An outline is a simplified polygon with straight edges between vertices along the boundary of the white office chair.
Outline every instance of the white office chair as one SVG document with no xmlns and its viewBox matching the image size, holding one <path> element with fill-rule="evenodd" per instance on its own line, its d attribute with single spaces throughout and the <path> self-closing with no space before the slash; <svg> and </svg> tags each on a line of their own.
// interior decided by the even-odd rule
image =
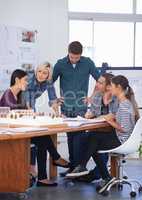
<svg viewBox="0 0 142 200">
<path fill-rule="evenodd" d="M 108 195 L 111 188 L 113 186 L 117 184 L 119 190 L 122 190 L 123 186 L 123 184 L 128 184 L 131 188 L 130 196 L 133 197 L 137 196 L 136 195 L 136 191 L 135 189 L 136 183 L 139 188 L 139 192 L 141 192 L 142 190 L 142 186 L 137 180 L 127 179 L 123 177 L 123 168 L 121 164 L 123 164 L 124 159 L 125 155 L 132 154 L 130 153 L 134 153 L 138 150 L 141 140 L 142 142 L 142 116 L 137 122 L 131 135 L 128 139 L 128 140 L 118 147 L 110 150 L 101 150 L 97 152 L 102 153 L 109 153 L 113 155 L 111 156 L 115 156 L 117 157 L 118 165 L 118 173 L 116 178 L 106 189 L 103 193 L 104 196 Z"/>
</svg>

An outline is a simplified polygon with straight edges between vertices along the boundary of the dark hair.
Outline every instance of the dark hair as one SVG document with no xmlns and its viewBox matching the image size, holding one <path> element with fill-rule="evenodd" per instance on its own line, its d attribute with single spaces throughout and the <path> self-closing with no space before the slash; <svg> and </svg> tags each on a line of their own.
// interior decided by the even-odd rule
<svg viewBox="0 0 142 200">
<path fill-rule="evenodd" d="M 140 115 L 138 109 L 138 107 L 135 97 L 133 90 L 129 85 L 129 81 L 128 80 L 125 76 L 119 75 L 117 76 L 115 76 L 113 77 L 111 82 L 115 84 L 116 85 L 120 85 L 124 91 L 125 93 L 126 98 L 128 98 L 131 102 L 133 106 L 135 113 L 135 120 L 137 121 L 139 119 Z"/>
<path fill-rule="evenodd" d="M 117 86 L 120 85 L 121 87 L 125 93 L 126 99 L 127 97 L 130 101 L 131 99 L 132 94 L 133 96 L 133 91 L 129 85 L 129 81 L 128 80 L 125 76 L 121 75 L 116 75 L 118 76 L 114 76 L 111 81 L 113 83 Z"/>
<path fill-rule="evenodd" d="M 16 77 L 17 78 L 21 79 L 22 78 L 26 76 L 27 76 L 27 72 L 24 71 L 20 69 L 16 69 L 12 74 L 11 77 L 10 86 L 16 85 L 15 84 Z M 22 97 L 22 91 L 20 91 L 17 96 L 17 107 L 18 109 L 25 108 L 26 108 L 25 103 L 25 101 L 23 104 Z"/>
<path fill-rule="evenodd" d="M 113 74 L 109 73 L 105 73 L 101 75 L 101 76 L 105 78 L 106 85 L 111 85 L 111 81 L 114 76 Z"/>
<path fill-rule="evenodd" d="M 80 54 L 81 56 L 83 49 L 83 48 L 82 44 L 78 41 L 74 41 L 70 43 L 68 47 L 68 52 L 71 53 L 76 54 Z"/>
<path fill-rule="evenodd" d="M 12 73 L 10 82 L 10 86 L 13 86 L 15 83 L 16 78 L 19 78 L 20 79 L 26 76 L 27 74 L 28 73 L 20 69 L 17 69 Z"/>
</svg>

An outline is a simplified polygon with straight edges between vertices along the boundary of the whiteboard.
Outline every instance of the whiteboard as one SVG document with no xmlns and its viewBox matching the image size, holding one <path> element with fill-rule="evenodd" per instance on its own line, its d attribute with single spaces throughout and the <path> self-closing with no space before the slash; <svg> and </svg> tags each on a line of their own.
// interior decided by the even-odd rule
<svg viewBox="0 0 142 200">
<path fill-rule="evenodd" d="M 135 95 L 136 100 L 138 104 L 139 108 L 142 108 L 142 69 L 138 70 L 131 69 L 129 70 L 107 70 L 107 72 L 110 72 L 115 75 L 123 75 L 127 77 L 129 81 L 129 83 L 133 90 Z"/>
<path fill-rule="evenodd" d="M 9 83 L 11 75 L 11 74 L 15 69 L 20 68 L 26 70 L 31 70 L 37 65 L 38 61 L 38 57 L 37 38 L 37 31 L 33 30 L 29 30 L 24 28 L 9 26 L 4 25 L 0 25 L 0 91 L 4 91 L 5 90 L 9 87 Z"/>
</svg>

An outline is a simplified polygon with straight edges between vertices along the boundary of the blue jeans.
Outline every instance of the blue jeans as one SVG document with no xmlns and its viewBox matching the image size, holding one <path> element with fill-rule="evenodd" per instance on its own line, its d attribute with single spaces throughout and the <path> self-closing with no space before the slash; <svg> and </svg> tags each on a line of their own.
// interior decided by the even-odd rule
<svg viewBox="0 0 142 200">
<path fill-rule="evenodd" d="M 79 164 L 81 163 L 79 162 L 83 159 L 84 155 L 85 151 L 86 153 L 86 148 L 88 148 L 88 134 L 86 133 L 83 132 L 85 131 L 82 131 L 78 132 L 73 132 L 67 133 L 68 148 L 69 152 L 69 160 L 71 164 L 71 167 L 74 168 Z"/>
<path fill-rule="evenodd" d="M 116 134 L 115 130 L 112 130 L 114 131 L 108 133 L 104 132 L 98 132 L 90 133 L 90 135 L 89 140 L 90 140 L 88 144 L 88 148 L 85 153 L 84 158 L 81 162 L 80 164 L 83 166 L 87 166 L 86 165 L 91 156 L 94 160 L 96 164 L 97 168 L 93 170 L 97 171 L 96 172 L 96 173 L 100 172 L 99 173 L 103 179 L 106 179 L 111 176 L 110 175 L 107 168 L 107 159 L 106 155 L 105 155 L 98 153 L 98 150 L 107 150 L 112 149 L 119 146 L 121 144 Z"/>
<path fill-rule="evenodd" d="M 105 166 L 107 167 L 108 157 L 109 159 L 108 153 L 104 153 L 100 154 L 100 157 Z M 101 175 L 98 167 L 96 165 L 95 168 L 92 170 L 91 170 L 94 174 L 95 178 L 97 179 L 101 178 Z M 95 160 L 93 157 L 94 161 L 95 163 Z"/>
</svg>

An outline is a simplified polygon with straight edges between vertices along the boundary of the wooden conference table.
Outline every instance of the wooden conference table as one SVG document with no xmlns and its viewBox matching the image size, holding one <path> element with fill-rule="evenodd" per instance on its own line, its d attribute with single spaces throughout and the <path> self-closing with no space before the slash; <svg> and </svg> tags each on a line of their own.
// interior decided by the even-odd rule
<svg viewBox="0 0 142 200">
<path fill-rule="evenodd" d="M 29 187 L 29 180 L 30 158 L 30 138 L 38 136 L 49 135 L 51 135 L 56 146 L 57 144 L 57 133 L 59 134 L 65 132 L 71 132 L 84 130 L 88 131 L 89 130 L 107 130 L 111 129 L 110 125 L 108 123 L 104 122 L 94 123 L 96 124 L 85 125 L 81 127 L 73 128 L 68 127 L 66 124 L 59 125 L 49 126 L 47 131 L 35 131 L 27 132 L 25 133 L 21 132 L 10 134 L 0 134 L 0 192 L 20 192 L 18 193 L 25 192 Z M 55 165 L 54 167 L 50 161 L 50 168 L 49 173 L 50 178 L 56 177 L 57 173 L 57 169 Z M 114 175 L 116 172 L 115 165 L 115 161 L 112 160 L 112 174 Z M 14 126 L 11 127 L 14 128 Z"/>
</svg>

